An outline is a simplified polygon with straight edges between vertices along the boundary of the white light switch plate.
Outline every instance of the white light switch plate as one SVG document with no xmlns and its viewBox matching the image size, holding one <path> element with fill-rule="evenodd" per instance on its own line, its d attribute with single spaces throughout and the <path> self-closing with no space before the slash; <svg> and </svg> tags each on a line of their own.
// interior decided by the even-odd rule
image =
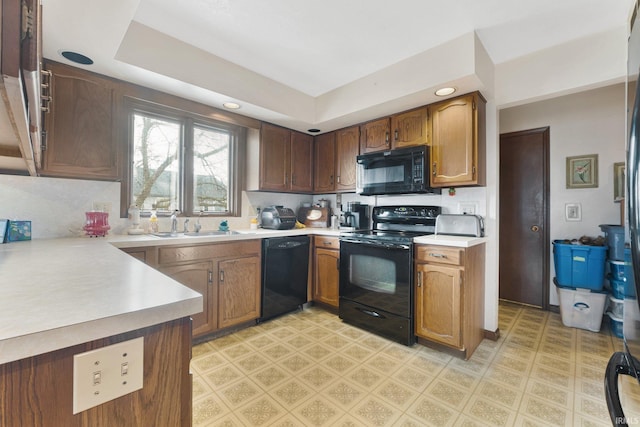
<svg viewBox="0 0 640 427">
<path fill-rule="evenodd" d="M 75 355 L 74 356 L 73 381 L 73 415 L 142 388 L 143 384 L 143 359 L 144 341 L 143 336 L 135 339 Z"/>
</svg>

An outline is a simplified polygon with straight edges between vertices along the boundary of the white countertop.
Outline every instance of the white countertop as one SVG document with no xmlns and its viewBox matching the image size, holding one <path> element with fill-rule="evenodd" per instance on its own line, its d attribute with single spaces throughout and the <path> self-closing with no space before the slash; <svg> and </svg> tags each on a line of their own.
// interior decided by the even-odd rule
<svg viewBox="0 0 640 427">
<path fill-rule="evenodd" d="M 487 241 L 487 237 L 450 236 L 452 235 L 429 235 L 414 238 L 414 243 L 421 244 L 428 244 L 461 247 L 469 247 L 484 243 Z"/>
<path fill-rule="evenodd" d="M 75 238 L 34 240 L 0 245 L 0 364 L 153 325 L 201 312 L 203 305 L 202 296 L 123 252 L 119 248 L 223 242 L 309 234 L 339 236 L 341 230 L 322 228 L 305 228 L 289 230 L 238 230 L 239 234 L 219 236 L 183 236 L 166 238 L 149 235 L 111 235 L 104 238 Z M 414 239 L 415 243 L 421 243 L 465 247 L 484 243 L 487 239 L 454 236 L 432 235 Z"/>
<path fill-rule="evenodd" d="M 203 305 L 202 296 L 114 247 L 102 238 L 69 238 L 15 242 L 0 245 L 0 364 L 153 325 L 201 312 Z"/>
</svg>

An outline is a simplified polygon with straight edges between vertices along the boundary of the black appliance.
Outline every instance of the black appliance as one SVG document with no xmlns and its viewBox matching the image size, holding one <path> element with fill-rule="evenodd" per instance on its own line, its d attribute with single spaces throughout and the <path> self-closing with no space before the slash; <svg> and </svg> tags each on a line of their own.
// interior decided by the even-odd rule
<svg viewBox="0 0 640 427">
<path fill-rule="evenodd" d="M 417 146 L 365 154 L 357 156 L 356 192 L 363 195 L 398 194 L 421 193 L 435 193 L 440 194 L 442 190 L 430 188 L 429 181 L 429 147 L 425 145 Z"/>
<path fill-rule="evenodd" d="M 414 332 L 413 249 L 413 237 L 434 233 L 436 217 L 440 214 L 441 208 L 437 206 L 378 206 L 373 208 L 372 218 L 373 226 L 371 230 L 340 233 L 340 265 L 339 316 L 343 321 L 405 345 L 412 345 L 416 340 Z"/>
<path fill-rule="evenodd" d="M 361 204 L 358 202 L 348 202 L 346 208 L 343 212 L 343 219 L 340 225 L 344 227 L 352 228 L 356 230 L 369 229 L 369 205 L 365 204 Z"/>
<path fill-rule="evenodd" d="M 262 304 L 260 322 L 301 308 L 303 304 L 307 302 L 307 288 L 309 259 L 310 237 L 306 236 L 299 236 L 268 238 L 262 240 Z"/>
<path fill-rule="evenodd" d="M 637 295 L 640 295 L 640 86 L 638 78 L 640 67 L 640 20 L 637 13 L 638 4 L 636 3 L 632 17 L 628 56 L 627 122 L 629 131 L 626 165 L 627 205 L 625 210 L 628 214 L 629 234 L 631 245 L 631 258 L 635 280 L 635 292 L 626 292 L 634 296 L 625 295 L 623 309 L 623 333 L 624 351 L 614 353 L 608 363 L 605 375 L 605 395 L 612 423 L 617 426 L 640 423 L 640 405 L 630 396 L 639 394 L 640 379 L 640 311 Z M 630 90 L 635 82 L 636 90 Z"/>
<path fill-rule="evenodd" d="M 289 208 L 285 208 L 282 206 L 268 206 L 261 211 L 260 218 L 260 224 L 262 228 L 280 230 L 293 229 L 295 226 L 297 218 L 293 210 Z"/>
</svg>

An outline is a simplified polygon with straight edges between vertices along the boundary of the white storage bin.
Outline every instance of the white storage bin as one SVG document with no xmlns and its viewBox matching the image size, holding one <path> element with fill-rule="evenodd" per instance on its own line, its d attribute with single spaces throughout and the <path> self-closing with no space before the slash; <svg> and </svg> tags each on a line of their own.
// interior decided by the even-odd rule
<svg viewBox="0 0 640 427">
<path fill-rule="evenodd" d="M 610 312 L 617 318 L 623 318 L 624 308 L 624 300 L 622 299 L 617 299 L 612 296 L 614 295 L 609 295 L 609 299 L 608 310 L 606 310 Z"/>
<path fill-rule="evenodd" d="M 575 289 L 556 286 L 560 303 L 560 310 L 563 324 L 568 327 L 572 327 L 584 329 L 595 332 L 599 332 L 601 327 L 602 320 L 607 300 L 607 292 L 593 292 L 587 289 Z"/>
</svg>

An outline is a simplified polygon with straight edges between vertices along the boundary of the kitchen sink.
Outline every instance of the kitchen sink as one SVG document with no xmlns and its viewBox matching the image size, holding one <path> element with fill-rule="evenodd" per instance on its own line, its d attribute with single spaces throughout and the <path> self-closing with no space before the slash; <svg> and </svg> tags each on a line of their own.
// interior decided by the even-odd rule
<svg viewBox="0 0 640 427">
<path fill-rule="evenodd" d="M 180 235 L 180 233 L 168 232 L 155 232 L 150 234 L 157 237 L 164 237 L 162 238 L 173 237 L 179 237 Z"/>
<path fill-rule="evenodd" d="M 158 232 L 152 233 L 150 234 L 157 237 L 166 238 L 187 237 L 210 236 L 216 236 L 237 235 L 242 233 L 235 231 L 225 231 L 213 230 L 211 231 L 203 231 L 197 232 L 193 231 L 189 232 Z"/>
<path fill-rule="evenodd" d="M 239 232 L 235 231 L 222 231 L 216 230 L 218 231 L 209 231 L 191 232 L 187 232 L 183 233 L 185 237 L 186 236 L 210 236 L 233 235 L 240 234 Z"/>
</svg>

